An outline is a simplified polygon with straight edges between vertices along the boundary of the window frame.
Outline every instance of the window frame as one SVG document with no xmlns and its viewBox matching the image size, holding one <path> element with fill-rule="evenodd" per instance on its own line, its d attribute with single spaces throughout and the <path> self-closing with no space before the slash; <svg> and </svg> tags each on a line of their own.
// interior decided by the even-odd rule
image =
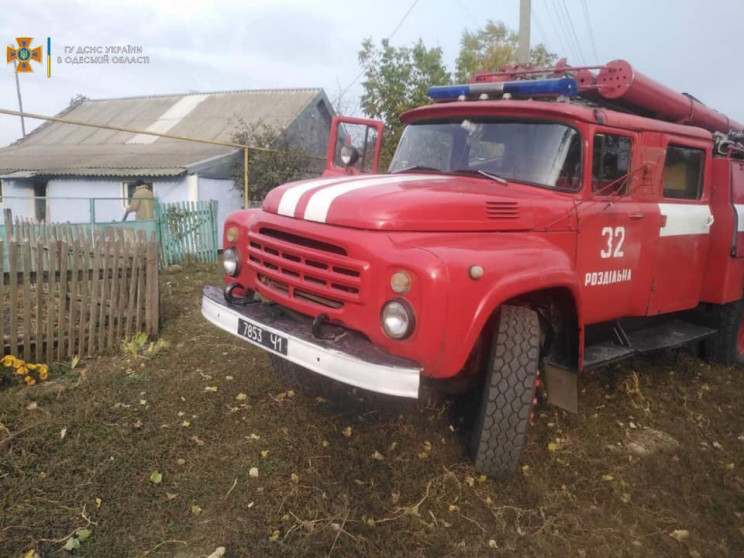
<svg viewBox="0 0 744 558">
<path fill-rule="evenodd" d="M 422 119 L 407 123 L 405 127 L 418 125 L 447 124 L 459 122 L 465 119 L 471 120 L 481 123 L 512 123 L 535 124 L 553 124 L 562 125 L 572 129 L 578 134 L 580 153 L 578 180 L 578 185 L 573 188 L 563 188 L 529 181 L 521 179 L 515 182 L 540 188 L 547 191 L 574 194 L 582 191 L 585 183 L 586 139 L 583 128 L 572 121 L 555 118 L 528 117 L 522 116 L 495 116 L 469 115 L 465 114 L 454 116 Z M 450 153 L 450 164 L 455 152 L 454 141 Z M 450 171 L 442 171 L 441 174 L 447 174 L 457 176 Z"/>
<path fill-rule="evenodd" d="M 707 150 L 705 147 L 684 142 L 685 141 L 675 141 L 671 140 L 666 143 L 661 178 L 661 198 L 665 200 L 672 200 L 676 202 L 699 202 L 703 200 L 704 194 L 704 188 L 706 168 Z M 665 184 L 666 180 L 667 162 L 670 148 L 675 148 L 699 151 L 702 155 L 702 162 L 698 176 L 697 197 L 673 197 L 667 196 Z"/>
<path fill-rule="evenodd" d="M 592 156 L 591 163 L 587 169 L 590 177 L 589 184 L 589 192 L 592 197 L 601 199 L 610 198 L 630 198 L 632 193 L 632 184 L 633 166 L 636 143 L 636 138 L 634 135 L 615 130 L 599 128 L 595 128 L 592 133 L 592 139 L 591 150 Z M 599 193 L 594 190 L 594 182 L 593 178 L 594 164 L 594 148 L 597 135 L 610 136 L 614 136 L 626 138 L 630 141 L 630 146 L 629 169 L 627 173 L 627 184 L 624 192 L 620 193 L 616 192 L 612 193 Z"/>
<path fill-rule="evenodd" d="M 129 195 L 129 186 L 133 186 L 137 181 L 142 179 L 136 179 L 134 180 L 123 180 L 121 184 L 122 202 L 122 207 L 126 210 L 129 206 L 131 202 L 133 193 L 135 191 L 132 191 L 132 195 Z M 153 182 L 143 181 L 145 186 L 149 186 L 151 193 L 152 191 L 154 195 L 154 186 Z"/>
</svg>

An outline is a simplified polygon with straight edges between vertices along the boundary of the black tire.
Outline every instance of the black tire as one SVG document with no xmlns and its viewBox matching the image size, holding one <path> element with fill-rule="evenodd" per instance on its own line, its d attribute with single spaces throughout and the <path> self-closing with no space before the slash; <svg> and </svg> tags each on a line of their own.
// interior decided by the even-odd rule
<svg viewBox="0 0 744 558">
<path fill-rule="evenodd" d="M 705 340 L 704 348 L 706 357 L 710 360 L 723 365 L 744 364 L 744 349 L 739 342 L 739 334 L 744 316 L 744 300 L 740 300 L 719 307 L 717 325 L 718 332 Z"/>
<path fill-rule="evenodd" d="M 540 357 L 540 327 L 538 315 L 534 310 L 525 307 L 505 306 L 501 308 L 498 327 L 493 336 L 479 414 L 475 421 L 471 441 L 471 449 L 477 470 L 489 476 L 502 477 L 514 472 L 518 466 L 522 448 L 525 442 L 538 374 Z"/>
</svg>

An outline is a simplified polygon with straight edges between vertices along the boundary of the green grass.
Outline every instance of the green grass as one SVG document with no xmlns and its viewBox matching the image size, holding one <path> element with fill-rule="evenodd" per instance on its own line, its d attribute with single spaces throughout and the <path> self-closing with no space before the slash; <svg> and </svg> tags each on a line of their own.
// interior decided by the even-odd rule
<svg viewBox="0 0 744 558">
<path fill-rule="evenodd" d="M 93 532 L 74 555 L 97 557 L 206 556 L 222 545 L 230 556 L 642 556 L 734 556 L 744 555 L 744 419 L 741 412 L 742 369 L 711 366 L 680 351 L 587 373 L 580 378 L 580 413 L 574 416 L 547 406 L 539 412 L 522 459 L 526 468 L 507 481 L 480 480 L 466 456 L 462 406 L 445 399 L 413 403 L 348 391 L 322 403 L 299 390 L 292 398 L 272 380 L 263 354 L 206 323 L 199 314 L 201 284 L 221 281 L 217 266 L 193 267 L 161 277 L 173 285 L 169 294 L 163 290 L 163 336 L 169 347 L 150 356 L 129 352 L 84 361 L 74 370 L 59 368 L 50 384 L 0 390 L 0 421 L 15 437 L 0 429 L 0 556 L 17 556 L 33 547 L 43 556 L 58 556 L 67 536 L 85 526 Z M 624 448 L 635 432 L 647 426 L 668 433 L 681 444 L 675 451 L 638 459 Z M 690 536 L 680 543 L 668 534 L 685 529 Z M 148 479 L 155 469 L 164 475 L 157 486 Z M 250 478 L 250 467 L 259 467 L 259 478 Z M 217 385 L 217 393 L 203 390 Z M 196 516 L 192 504 L 203 510 Z"/>
</svg>

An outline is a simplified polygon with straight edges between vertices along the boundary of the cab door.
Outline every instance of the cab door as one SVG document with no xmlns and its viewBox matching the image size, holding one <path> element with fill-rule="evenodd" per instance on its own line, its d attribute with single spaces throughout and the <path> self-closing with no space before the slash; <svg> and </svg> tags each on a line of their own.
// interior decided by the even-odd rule
<svg viewBox="0 0 744 558">
<path fill-rule="evenodd" d="M 654 267 L 654 277 L 648 305 L 648 314 L 652 315 L 688 309 L 697 306 L 700 300 L 709 246 L 710 230 L 714 220 L 709 203 L 708 192 L 703 185 L 710 183 L 711 156 L 710 147 L 704 143 L 682 138 L 669 137 L 667 141 L 659 201 L 660 221 L 657 250 Z"/>
<path fill-rule="evenodd" d="M 324 176 L 330 176 L 356 174 L 378 174 L 383 126 L 381 121 L 348 117 L 335 116 L 332 121 Z"/>
<path fill-rule="evenodd" d="M 577 252 L 577 271 L 583 296 L 583 306 L 587 323 L 596 323 L 645 313 L 650 276 L 642 267 L 649 227 L 653 226 L 656 209 L 639 195 L 642 177 L 637 135 L 597 127 L 592 140 L 592 156 L 586 196 L 577 209 L 579 228 Z M 646 295 L 639 299 L 638 292 Z"/>
</svg>

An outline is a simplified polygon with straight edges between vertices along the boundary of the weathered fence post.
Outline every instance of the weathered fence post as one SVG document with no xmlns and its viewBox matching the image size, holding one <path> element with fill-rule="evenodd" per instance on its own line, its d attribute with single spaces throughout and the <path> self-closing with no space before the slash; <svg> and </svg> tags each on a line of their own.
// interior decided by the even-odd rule
<svg viewBox="0 0 744 558">
<path fill-rule="evenodd" d="M 103 231 L 64 224 L 42 224 L 23 219 L 15 219 L 7 209 L 4 213 L 6 239 L 0 238 L 0 300 L 4 301 L 0 314 L 0 338 L 3 342 L 3 351 L 28 361 L 64 361 L 75 356 L 82 356 L 117 348 L 117 343 L 142 330 L 152 337 L 159 332 L 159 255 L 157 235 L 153 233 L 148 237 L 143 231 L 128 236 L 119 228 Z"/>
</svg>

